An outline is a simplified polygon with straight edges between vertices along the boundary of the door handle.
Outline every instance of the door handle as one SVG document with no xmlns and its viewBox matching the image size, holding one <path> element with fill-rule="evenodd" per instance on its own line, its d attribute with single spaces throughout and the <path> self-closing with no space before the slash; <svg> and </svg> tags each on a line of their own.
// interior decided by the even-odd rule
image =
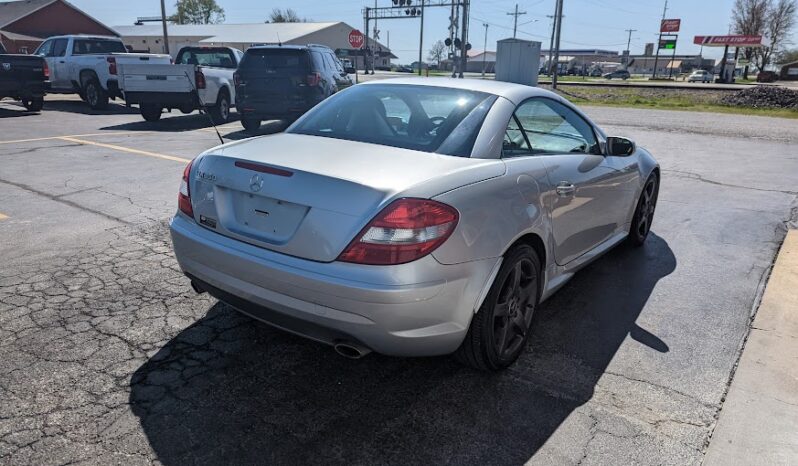
<svg viewBox="0 0 798 466">
<path fill-rule="evenodd" d="M 558 195 L 563 197 L 568 196 L 574 194 L 576 187 L 571 183 L 567 181 L 561 181 L 557 186 L 555 190 Z"/>
</svg>

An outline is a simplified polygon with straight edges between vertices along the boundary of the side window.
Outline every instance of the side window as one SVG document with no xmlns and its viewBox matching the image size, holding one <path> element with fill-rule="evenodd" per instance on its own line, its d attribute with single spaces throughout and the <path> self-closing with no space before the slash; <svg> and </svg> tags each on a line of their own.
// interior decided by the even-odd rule
<svg viewBox="0 0 798 466">
<path fill-rule="evenodd" d="M 330 53 L 328 55 L 330 59 L 330 62 L 332 66 L 332 70 L 337 71 L 337 72 L 342 74 L 344 71 L 342 66 L 340 62 L 334 54 Z"/>
<path fill-rule="evenodd" d="M 319 71 L 321 71 L 325 69 L 324 59 L 323 58 L 321 53 L 316 51 L 311 51 L 311 54 L 313 62 L 314 67 L 313 65 L 314 70 Z"/>
<path fill-rule="evenodd" d="M 385 109 L 386 118 L 389 123 L 398 134 L 407 135 L 412 112 L 407 103 L 396 95 L 391 94 L 380 99 Z"/>
<path fill-rule="evenodd" d="M 62 57 L 66 55 L 66 51 L 68 43 L 68 39 L 56 39 L 53 44 L 52 56 L 58 57 Z"/>
<path fill-rule="evenodd" d="M 592 127 L 578 114 L 564 105 L 551 99 L 535 98 L 522 103 L 516 110 L 516 115 L 527 138 L 532 153 L 585 153 L 600 154 L 600 149 Z"/>
<path fill-rule="evenodd" d="M 519 125 L 516 116 L 513 115 L 505 132 L 502 149 L 502 156 L 505 158 L 515 157 L 531 155 L 532 154 L 523 131 Z"/>
<path fill-rule="evenodd" d="M 35 53 L 37 55 L 43 57 L 51 56 L 53 45 L 54 40 L 48 40 L 41 44 Z"/>
</svg>

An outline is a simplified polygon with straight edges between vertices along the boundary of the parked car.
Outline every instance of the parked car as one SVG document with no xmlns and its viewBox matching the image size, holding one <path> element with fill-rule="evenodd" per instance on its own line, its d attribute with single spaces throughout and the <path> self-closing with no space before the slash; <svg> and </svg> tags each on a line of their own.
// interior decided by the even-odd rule
<svg viewBox="0 0 798 466">
<path fill-rule="evenodd" d="M 167 64 L 171 62 L 169 55 L 129 53 L 120 39 L 113 37 L 73 35 L 50 37 L 41 44 L 34 54 L 46 59 L 51 75 L 51 93 L 68 94 L 78 94 L 93 109 L 105 109 L 110 99 L 123 98 L 122 90 L 119 85 L 118 74 L 119 66 L 129 64 Z"/>
<path fill-rule="evenodd" d="M 713 74 L 712 74 L 705 70 L 695 70 L 688 76 L 687 81 L 690 82 L 694 82 L 711 83 L 713 80 Z"/>
<path fill-rule="evenodd" d="M 396 68 L 396 72 L 405 73 L 414 73 L 414 71 L 411 67 L 402 65 L 403 66 L 399 66 Z"/>
<path fill-rule="evenodd" d="M 38 112 L 42 109 L 44 97 L 48 83 L 49 75 L 47 64 L 40 56 L 8 54 L 2 43 L 0 43 L 0 101 L 4 98 L 12 98 L 20 101 L 28 111 Z"/>
<path fill-rule="evenodd" d="M 757 75 L 756 81 L 764 83 L 771 83 L 777 81 L 779 77 L 777 73 L 772 71 L 760 71 Z"/>
<path fill-rule="evenodd" d="M 610 72 L 603 75 L 604 78 L 610 80 L 615 78 L 625 80 L 630 78 L 631 77 L 630 73 L 626 70 L 616 70 L 611 72 Z"/>
<path fill-rule="evenodd" d="M 592 77 L 601 77 L 602 75 L 602 70 L 599 68 L 595 68 L 591 70 L 590 69 L 589 76 Z"/>
<path fill-rule="evenodd" d="M 607 136 L 583 113 L 556 93 L 532 87 L 496 81 L 439 78 L 433 80 L 399 79 L 370 82 L 351 87 L 316 106 L 282 133 L 233 143 L 204 151 L 185 168 L 178 198 L 178 210 L 170 225 L 175 256 L 197 292 L 206 291 L 256 319 L 334 346 L 341 355 L 357 359 L 370 351 L 399 356 L 428 356 L 455 353 L 458 359 L 477 368 L 495 370 L 509 366 L 525 348 L 535 310 L 579 269 L 623 241 L 642 246 L 652 225 L 661 171 L 651 155 L 628 139 Z"/>
<path fill-rule="evenodd" d="M 143 118 L 148 121 L 156 121 L 160 119 L 164 109 L 168 110 L 177 109 L 186 114 L 201 108 L 208 111 L 215 122 L 220 124 L 228 121 L 236 99 L 234 80 L 234 75 L 244 53 L 239 50 L 229 47 L 191 47 L 181 47 L 176 56 L 175 64 L 151 65 L 124 65 L 121 72 L 122 85 L 127 105 L 138 104 Z"/>
<path fill-rule="evenodd" d="M 320 45 L 294 46 L 283 45 L 277 46 L 268 46 L 252 47 L 247 49 L 235 75 L 237 107 L 243 127 L 248 131 L 256 131 L 263 120 L 274 119 L 295 120 L 311 108 L 331 95 L 354 84 L 349 74 L 356 71 L 352 68 L 345 68 L 330 48 Z"/>
</svg>

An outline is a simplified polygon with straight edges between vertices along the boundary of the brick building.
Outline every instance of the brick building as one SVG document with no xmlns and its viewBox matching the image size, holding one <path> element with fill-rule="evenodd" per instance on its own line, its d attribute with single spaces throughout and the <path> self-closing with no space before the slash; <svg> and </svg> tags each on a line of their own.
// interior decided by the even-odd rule
<svg viewBox="0 0 798 466">
<path fill-rule="evenodd" d="M 9 53 L 32 53 L 44 39 L 50 36 L 68 34 L 85 34 L 111 36 L 117 36 L 116 32 L 85 13 L 65 0 L 16 0 L 18 1 L 0 2 L 0 39 Z"/>
</svg>

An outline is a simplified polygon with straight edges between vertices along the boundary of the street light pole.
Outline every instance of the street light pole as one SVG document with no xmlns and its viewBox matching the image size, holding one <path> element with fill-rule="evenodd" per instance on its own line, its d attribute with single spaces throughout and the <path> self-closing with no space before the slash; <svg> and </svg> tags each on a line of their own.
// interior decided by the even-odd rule
<svg viewBox="0 0 798 466">
<path fill-rule="evenodd" d="M 489 23 L 483 23 L 483 25 L 485 29 L 484 41 L 483 52 L 483 63 L 482 76 L 483 80 L 485 78 L 486 68 L 487 45 L 487 39 Z"/>
<path fill-rule="evenodd" d="M 165 10 L 165 0 L 161 0 L 161 10 L 163 34 L 164 44 L 164 51 L 166 54 L 170 54 L 169 47 L 167 27 L 167 22 Z"/>
<path fill-rule="evenodd" d="M 420 15 L 420 25 L 419 48 L 418 71 L 418 75 L 422 77 L 422 72 L 423 64 L 422 60 L 423 50 L 423 40 L 424 18 L 424 6 L 425 0 L 421 0 Z"/>
</svg>

